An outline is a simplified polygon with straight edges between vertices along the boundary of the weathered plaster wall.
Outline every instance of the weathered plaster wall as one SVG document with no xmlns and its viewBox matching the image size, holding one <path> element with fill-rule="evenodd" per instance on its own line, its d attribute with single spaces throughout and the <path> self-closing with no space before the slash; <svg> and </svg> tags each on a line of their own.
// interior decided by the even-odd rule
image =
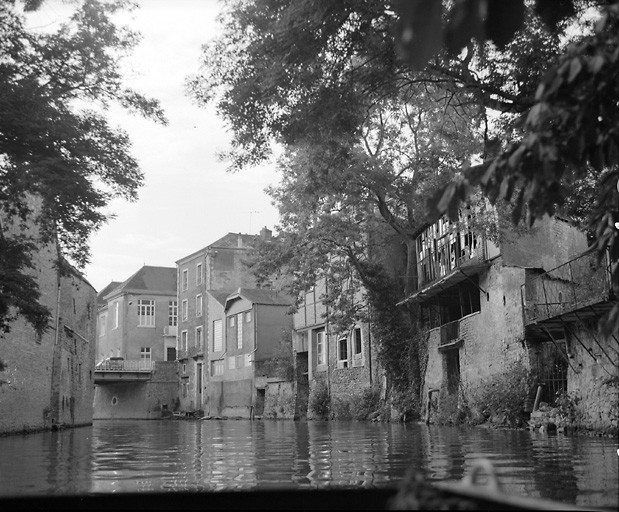
<svg viewBox="0 0 619 512">
<path fill-rule="evenodd" d="M 465 398 L 477 387 L 481 385 L 491 376 L 502 372 L 513 363 L 519 360 L 527 360 L 527 352 L 523 343 L 524 335 L 520 294 L 520 286 L 524 279 L 524 269 L 503 266 L 498 258 L 488 270 L 479 276 L 479 286 L 487 295 L 480 290 L 480 311 L 464 317 L 460 321 L 460 336 L 462 344 L 459 350 L 460 374 L 460 389 Z M 446 391 L 447 379 L 443 353 L 439 351 L 440 337 L 440 328 L 430 330 L 428 342 L 428 361 L 422 395 L 422 416 L 426 414 L 428 393 L 429 389 L 440 389 L 443 397 Z"/>
<path fill-rule="evenodd" d="M 265 392 L 264 418 L 275 419 L 294 419 L 295 411 L 296 399 L 294 386 L 292 382 L 283 381 L 270 380 L 266 383 Z"/>
<path fill-rule="evenodd" d="M 94 405 L 94 419 L 156 419 L 162 417 L 162 410 L 164 406 L 171 411 L 175 409 L 175 405 L 178 395 L 178 371 L 176 362 L 156 361 L 154 365 L 154 370 L 149 381 L 140 382 L 96 384 L 95 388 Z"/>
<path fill-rule="evenodd" d="M 567 384 L 568 394 L 576 399 L 576 422 L 581 426 L 593 429 L 619 428 L 619 347 L 613 339 L 604 341 L 595 331 L 595 325 L 586 326 L 582 325 L 578 327 L 574 326 L 567 332 L 567 339 L 572 354 L 571 365 L 568 369 Z"/>
</svg>

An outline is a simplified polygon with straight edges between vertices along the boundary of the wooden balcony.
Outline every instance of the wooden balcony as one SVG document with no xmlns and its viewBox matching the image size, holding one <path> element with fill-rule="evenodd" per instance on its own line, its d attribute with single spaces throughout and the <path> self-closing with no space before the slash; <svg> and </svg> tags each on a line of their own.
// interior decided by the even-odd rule
<svg viewBox="0 0 619 512">
<path fill-rule="evenodd" d="M 610 309 L 611 288 L 609 259 L 606 257 L 599 261 L 597 253 L 587 252 L 555 268 L 526 280 L 521 290 L 525 326 L 532 327 L 539 326 L 540 329 L 550 331 L 561 330 L 564 323 L 577 322 L 598 318 Z"/>
</svg>

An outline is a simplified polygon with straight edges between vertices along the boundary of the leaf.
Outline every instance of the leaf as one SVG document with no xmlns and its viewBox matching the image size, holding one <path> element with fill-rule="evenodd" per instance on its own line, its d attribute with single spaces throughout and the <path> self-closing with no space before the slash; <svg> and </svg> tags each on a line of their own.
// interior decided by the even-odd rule
<svg viewBox="0 0 619 512">
<path fill-rule="evenodd" d="M 485 22 L 486 37 L 494 42 L 502 51 L 513 38 L 517 30 L 521 28 L 523 24 L 525 11 L 524 0 L 487 0 L 487 16 Z"/>
<path fill-rule="evenodd" d="M 589 70 L 595 74 L 599 72 L 601 70 L 605 63 L 605 59 L 603 55 L 597 55 L 590 59 L 588 64 Z"/>
<path fill-rule="evenodd" d="M 436 210 L 441 214 L 447 211 L 452 200 L 453 200 L 456 190 L 456 183 L 452 182 L 444 189 L 442 196 L 436 205 Z"/>
<path fill-rule="evenodd" d="M 414 69 L 419 70 L 423 69 L 429 60 L 441 50 L 443 42 L 441 16 L 442 6 L 440 1 L 432 0 L 397 0 L 394 4 L 394 9 L 399 15 L 399 19 L 396 25 L 396 48 L 401 58 L 409 63 Z"/>
<path fill-rule="evenodd" d="M 579 59 L 577 58 L 572 59 L 569 69 L 568 83 L 570 83 L 574 81 L 574 80 L 578 75 L 582 69 L 582 65 Z"/>
</svg>

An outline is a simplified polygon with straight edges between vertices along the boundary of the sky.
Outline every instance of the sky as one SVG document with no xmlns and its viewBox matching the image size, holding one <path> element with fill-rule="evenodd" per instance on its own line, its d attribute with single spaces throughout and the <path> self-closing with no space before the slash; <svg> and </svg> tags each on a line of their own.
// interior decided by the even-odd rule
<svg viewBox="0 0 619 512">
<path fill-rule="evenodd" d="M 174 267 L 177 260 L 217 240 L 229 232 L 257 234 L 264 225 L 273 230 L 278 221 L 277 211 L 264 191 L 267 186 L 276 184 L 278 180 L 272 164 L 234 174 L 227 172 L 227 164 L 218 160 L 217 153 L 227 148 L 231 138 L 222 120 L 216 116 L 214 108 L 197 107 L 184 92 L 184 82 L 187 75 L 198 71 L 201 45 L 217 35 L 219 29 L 215 19 L 221 5 L 217 0 L 140 0 L 138 9 L 122 18 L 124 22 L 142 34 L 142 41 L 125 63 L 127 85 L 160 101 L 169 122 L 168 126 L 162 126 L 114 107 L 109 111 L 108 120 L 128 132 L 133 144 L 132 154 L 138 161 L 145 177 L 137 202 L 113 200 L 108 211 L 116 216 L 90 238 L 91 261 L 84 271 L 87 280 L 100 292 L 110 281 L 124 281 L 144 265 Z M 68 11 L 66 3 L 59 0 L 45 0 L 37 14 L 36 23 L 53 27 L 59 24 Z"/>
</svg>

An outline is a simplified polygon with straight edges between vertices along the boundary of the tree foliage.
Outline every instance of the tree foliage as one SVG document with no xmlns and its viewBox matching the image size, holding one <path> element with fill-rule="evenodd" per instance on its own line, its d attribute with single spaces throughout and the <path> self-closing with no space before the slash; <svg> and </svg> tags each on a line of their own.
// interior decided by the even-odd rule
<svg viewBox="0 0 619 512">
<path fill-rule="evenodd" d="M 255 0 L 251 2 L 229 1 L 222 19 L 223 35 L 205 47 L 200 72 L 188 79 L 188 89 L 199 104 L 214 103 L 231 130 L 234 142 L 227 156 L 234 171 L 268 159 L 274 143 L 285 149 L 279 162 L 283 182 L 270 190 L 282 218 L 278 243 L 265 245 L 261 269 L 265 274 L 283 266 L 294 276 L 293 291 L 304 291 L 319 278 L 325 278 L 329 292 L 325 299 L 334 323 L 341 329 L 368 313 L 351 289 L 362 282 L 376 317 L 381 303 L 392 307 L 408 293 L 415 278 L 414 241 L 419 228 L 443 213 L 455 214 L 474 186 L 481 186 L 504 212 L 509 205 L 515 219 L 522 212 L 520 201 L 509 203 L 510 194 L 493 194 L 488 185 L 501 172 L 497 162 L 488 175 L 488 162 L 504 159 L 509 144 L 527 138 L 527 117 L 546 115 L 535 110 L 539 85 L 551 64 L 560 63 L 571 44 L 581 44 L 594 31 L 585 14 L 597 2 L 465 0 L 441 3 L 434 0 L 332 2 L 324 0 Z M 582 219 L 603 176 L 593 168 L 586 168 L 582 173 L 563 174 L 562 192 L 539 187 L 531 189 L 526 197 L 533 215 L 540 194 L 551 193 L 547 201 Z M 374 324 L 385 344 L 386 366 L 409 383 L 416 376 L 395 366 L 408 359 L 407 350 L 416 334 L 415 312 L 391 319 L 385 310 L 382 325 Z M 374 246 L 388 243 L 390 258 L 379 258 Z M 579 201 L 564 199 L 575 189 L 588 194 Z M 496 190 L 521 190 L 514 180 Z"/>
<path fill-rule="evenodd" d="M 89 260 L 87 237 L 107 220 L 103 209 L 114 196 L 134 200 L 144 177 L 130 151 L 130 142 L 127 134 L 109 124 L 103 112 L 113 101 L 148 118 L 166 123 L 158 103 L 123 85 L 119 62 L 137 43 L 139 37 L 130 30 L 116 26 L 112 18 L 116 12 L 132 6 L 124 0 L 84 0 L 76 9 L 73 15 L 54 33 L 27 29 L 24 15 L 11 0 L 0 1 L 0 202 L 5 218 L 33 219 L 40 230 L 40 238 L 21 243 L 14 241 L 15 233 L 3 228 L 3 271 L 1 281 L 0 325 L 6 329 L 9 309 L 24 313 L 30 321 L 29 309 L 44 315 L 38 303 L 38 292 L 28 273 L 31 249 L 40 244 L 58 240 L 64 254 L 80 268 Z M 33 196 L 41 200 L 41 211 L 34 212 L 30 206 Z M 41 2 L 33 1 L 25 3 L 25 9 L 36 9 Z"/>
</svg>

